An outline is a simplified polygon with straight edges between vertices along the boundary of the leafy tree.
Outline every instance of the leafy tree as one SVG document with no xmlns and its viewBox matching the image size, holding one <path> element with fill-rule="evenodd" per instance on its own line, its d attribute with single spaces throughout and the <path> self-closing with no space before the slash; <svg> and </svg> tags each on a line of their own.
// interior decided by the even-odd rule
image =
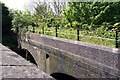
<svg viewBox="0 0 120 80">
<path fill-rule="evenodd" d="M 32 25 L 33 21 L 32 15 L 29 15 L 31 14 L 27 11 L 23 12 L 19 11 L 12 11 L 12 15 L 13 19 L 12 21 L 13 29 L 12 27 L 13 31 L 18 32 L 18 28 L 26 28 L 24 27 L 28 28 L 28 26 Z"/>
<path fill-rule="evenodd" d="M 2 6 L 2 34 L 4 35 L 10 33 L 11 31 L 12 21 L 11 23 L 12 20 L 12 16 L 11 18 L 10 13 L 8 9 L 5 5 L 5 4 L 0 2 L 0 6 Z M 1 10 L 0 9 L 0 11 L 1 11 Z"/>
<path fill-rule="evenodd" d="M 87 27 L 93 29 L 100 27 L 101 26 L 92 26 L 95 25 L 102 25 L 104 23 L 108 23 L 106 24 L 112 25 L 118 22 L 120 22 L 120 14 L 119 16 L 120 8 L 120 2 L 113 2 L 115 3 L 111 2 L 110 3 L 108 2 L 73 2 L 69 3 L 69 8 L 64 10 L 64 15 L 68 23 L 67 25 L 71 27 L 77 27 L 76 25 L 80 26 L 81 24 L 83 25 L 85 24 L 90 25 L 92 25 Z M 114 28 L 112 27 L 108 27 L 108 29 Z M 85 26 L 81 27 L 84 28 L 84 27 Z"/>
<path fill-rule="evenodd" d="M 48 4 L 46 3 L 38 2 L 40 3 L 36 3 L 37 5 L 38 6 L 34 7 L 35 11 L 33 17 L 35 22 L 39 25 L 44 25 L 45 27 L 45 25 L 51 17 L 55 16 L 54 15 L 50 7 L 51 6 L 46 5 Z"/>
<path fill-rule="evenodd" d="M 104 2 L 100 2 L 102 3 L 95 2 L 97 3 L 93 3 L 92 8 L 91 10 L 94 17 L 93 23 L 94 22 L 96 24 L 103 24 L 101 23 L 105 22 L 113 24 L 119 21 L 120 19 L 120 15 L 119 17 L 120 8 L 119 10 L 120 6 L 120 2 L 110 2 L 112 3 Z"/>
<path fill-rule="evenodd" d="M 66 19 L 68 23 L 68 26 L 72 27 L 76 27 L 81 25 L 82 24 L 90 24 L 90 17 L 89 19 L 90 15 L 90 8 L 89 10 L 90 6 L 90 3 L 86 3 L 76 2 L 73 2 L 69 3 L 69 8 L 64 10 L 64 14 Z M 76 25 L 78 26 L 75 26 Z"/>
</svg>

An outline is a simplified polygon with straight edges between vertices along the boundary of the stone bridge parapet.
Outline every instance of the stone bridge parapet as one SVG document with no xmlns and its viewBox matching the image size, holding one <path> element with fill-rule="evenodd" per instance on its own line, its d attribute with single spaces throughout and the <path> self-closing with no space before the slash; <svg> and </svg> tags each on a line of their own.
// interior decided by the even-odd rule
<svg viewBox="0 0 120 80">
<path fill-rule="evenodd" d="M 120 49 L 114 48 L 109 48 L 104 46 L 100 46 L 83 42 L 70 40 L 49 36 L 44 35 L 40 34 L 32 33 L 27 33 L 26 35 L 19 37 L 19 40 L 21 47 L 26 49 L 32 54 L 35 59 L 38 66 L 42 68 L 43 70 L 44 71 L 49 74 L 56 73 L 64 73 L 79 78 L 115 78 L 120 77 L 119 71 L 120 67 Z"/>
</svg>

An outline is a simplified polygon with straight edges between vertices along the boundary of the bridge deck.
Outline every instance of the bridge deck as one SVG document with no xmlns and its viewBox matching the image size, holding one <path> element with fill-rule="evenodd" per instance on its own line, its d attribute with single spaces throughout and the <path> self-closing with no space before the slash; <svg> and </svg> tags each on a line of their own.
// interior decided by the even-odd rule
<svg viewBox="0 0 120 80">
<path fill-rule="evenodd" d="M 0 45 L 0 57 L 3 57 L 1 58 L 0 59 L 0 69 L 2 69 L 2 78 L 33 78 L 42 79 L 45 78 L 43 79 L 53 78 L 38 68 L 33 64 L 29 62 L 20 56 L 16 53 L 12 51 L 6 47 L 1 44 Z"/>
</svg>

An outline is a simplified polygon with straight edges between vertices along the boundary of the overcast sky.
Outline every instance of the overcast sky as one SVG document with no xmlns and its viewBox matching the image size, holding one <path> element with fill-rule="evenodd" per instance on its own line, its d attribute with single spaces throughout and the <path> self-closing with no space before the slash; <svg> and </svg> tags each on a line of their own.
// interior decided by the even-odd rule
<svg viewBox="0 0 120 80">
<path fill-rule="evenodd" d="M 29 3 L 30 0 L 0 0 L 1 1 L 4 3 L 5 3 L 5 5 L 11 9 L 13 9 L 24 10 L 26 4 Z"/>
<path fill-rule="evenodd" d="M 30 7 L 34 4 L 32 3 L 39 0 L 36 0 L 0 0 L 1 2 L 5 3 L 5 5 L 11 9 L 13 9 L 22 10 L 22 11 L 26 9 L 27 8 L 32 8 Z M 40 0 L 40 1 L 44 1 L 42 0 Z"/>
<path fill-rule="evenodd" d="M 35 3 L 33 2 L 41 1 L 42 2 L 46 1 L 49 2 L 47 1 L 52 2 L 57 0 L 0 0 L 1 2 L 5 3 L 5 4 L 9 9 L 22 10 L 22 11 L 28 9 L 30 11 L 34 11 L 33 6 L 35 6 Z M 66 1 L 64 0 L 58 0 L 61 1 Z"/>
</svg>

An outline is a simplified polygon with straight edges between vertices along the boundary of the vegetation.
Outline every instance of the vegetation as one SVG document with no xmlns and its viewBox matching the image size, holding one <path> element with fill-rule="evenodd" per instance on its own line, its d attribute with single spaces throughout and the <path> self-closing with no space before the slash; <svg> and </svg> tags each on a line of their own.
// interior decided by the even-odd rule
<svg viewBox="0 0 120 80">
<path fill-rule="evenodd" d="M 120 26 L 118 27 L 114 27 L 109 25 L 113 25 L 120 22 L 120 13 L 119 15 L 120 9 L 120 2 L 113 2 L 115 3 L 111 2 L 112 3 L 104 2 L 90 2 L 86 3 L 78 2 L 71 2 L 73 3 L 69 3 L 69 8 L 64 10 L 65 20 L 66 18 L 67 24 L 68 26 L 73 27 L 78 27 L 76 25 L 81 26 L 79 25 L 83 24 L 81 25 L 87 25 L 85 26 L 80 27 L 83 29 L 96 29 L 102 26 L 94 26 L 97 25 L 107 25 L 103 28 L 105 28 L 105 30 L 109 30 L 117 28 L 118 30 Z M 75 25 L 73 24 L 77 24 Z"/>
<path fill-rule="evenodd" d="M 11 23 L 12 20 L 12 17 L 10 16 L 10 12 L 6 6 L 4 6 L 6 5 L 1 2 L 0 3 L 1 8 L 2 6 L 2 10 L 0 10 L 1 13 L 2 11 L 2 35 L 9 34 L 11 30 L 12 25 L 12 21 Z"/>
<path fill-rule="evenodd" d="M 85 2 L 87 3 L 79 2 L 70 2 L 66 4 L 68 4 L 66 8 L 65 5 L 65 3 L 61 3 L 56 1 L 52 4 L 48 3 L 42 3 L 40 2 L 35 4 L 38 6 L 34 6 L 35 12 L 33 13 L 31 13 L 28 11 L 23 12 L 19 11 L 12 11 L 11 14 L 13 18 L 12 23 L 13 27 L 12 28 L 13 31 L 18 33 L 18 31 L 24 33 L 27 31 L 32 31 L 34 26 L 35 28 L 37 33 L 43 33 L 42 29 L 43 30 L 44 28 L 44 32 L 46 35 L 55 36 L 56 34 L 56 29 L 58 29 L 58 37 L 71 39 L 76 40 L 77 38 L 77 29 L 80 29 L 80 40 L 83 41 L 97 44 L 102 45 L 113 47 L 115 47 L 115 32 L 116 30 L 120 30 L 120 13 L 119 15 L 120 9 L 120 2 Z M 118 35 L 120 38 L 120 33 Z M 120 46 L 120 42 L 119 40 L 119 44 Z"/>
<path fill-rule="evenodd" d="M 91 30 L 81 30 L 80 33 L 80 41 L 85 42 L 87 42 L 100 45 L 104 46 L 113 47 L 114 49 L 115 45 L 115 32 L 113 31 L 101 31 L 93 30 L 95 31 Z M 77 29 L 72 28 L 68 28 L 62 27 L 63 28 L 58 28 L 58 32 L 57 33 L 58 33 L 58 37 L 63 38 L 75 40 L 77 40 Z M 55 29 L 57 28 L 53 27 L 49 27 L 51 28 L 45 27 L 44 28 L 44 34 L 47 35 L 52 36 L 56 36 L 56 31 Z M 35 31 L 37 32 L 35 33 L 40 33 L 38 32 L 42 33 L 42 28 L 37 27 Z M 120 37 L 120 32 L 118 36 Z M 119 47 L 120 45 L 120 40 L 119 42 Z"/>
<path fill-rule="evenodd" d="M 20 31 L 22 31 L 21 28 L 28 28 L 31 24 L 32 26 L 33 20 L 31 14 L 27 11 L 23 12 L 19 11 L 11 11 L 11 14 L 13 18 L 12 23 L 12 28 L 13 32 L 18 33 Z"/>
</svg>

